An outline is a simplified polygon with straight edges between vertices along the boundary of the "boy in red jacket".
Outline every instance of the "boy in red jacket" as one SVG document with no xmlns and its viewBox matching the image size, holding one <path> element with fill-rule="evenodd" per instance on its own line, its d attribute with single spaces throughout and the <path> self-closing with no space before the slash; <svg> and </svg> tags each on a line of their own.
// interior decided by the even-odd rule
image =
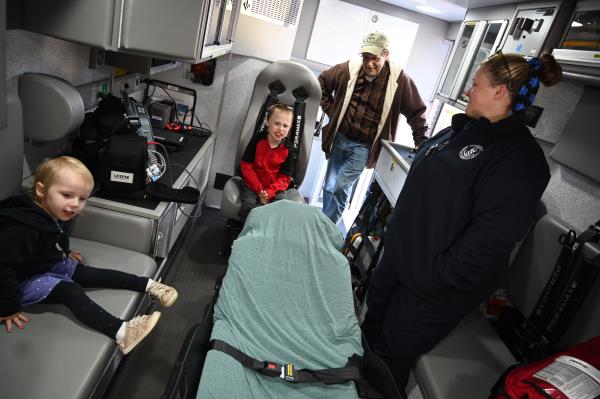
<svg viewBox="0 0 600 399">
<path fill-rule="evenodd" d="M 274 104 L 267 110 L 266 133 L 262 132 L 254 136 L 249 143 L 240 162 L 241 172 L 244 181 L 241 197 L 242 204 L 239 216 L 245 220 L 249 212 L 255 207 L 269 203 L 272 199 L 278 199 L 276 194 L 287 189 L 291 181 L 291 159 L 286 139 L 292 123 L 293 111 L 291 107 L 281 104 Z"/>
</svg>

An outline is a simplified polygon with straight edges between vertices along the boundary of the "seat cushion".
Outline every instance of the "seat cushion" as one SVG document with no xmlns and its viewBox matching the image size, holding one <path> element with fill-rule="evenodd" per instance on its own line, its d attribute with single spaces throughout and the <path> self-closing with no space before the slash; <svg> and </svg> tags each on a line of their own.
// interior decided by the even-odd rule
<svg viewBox="0 0 600 399">
<path fill-rule="evenodd" d="M 240 218 L 238 214 L 241 208 L 241 193 L 243 181 L 241 177 L 237 176 L 234 176 L 227 181 L 223 189 L 223 195 L 222 195 L 220 208 L 223 215 L 229 219 L 240 220 Z"/>
<path fill-rule="evenodd" d="M 511 365 L 517 362 L 497 335 L 488 320 L 483 317 L 479 311 L 475 311 L 463 319 L 453 332 L 442 341 L 430 352 L 420 357 L 415 368 L 415 374 L 425 397 L 431 399 L 459 398 L 464 399 L 479 399 L 488 397 L 492 387 L 504 371 Z"/>
<path fill-rule="evenodd" d="M 223 189 L 223 195 L 222 195 L 220 208 L 223 215 L 230 219 L 240 221 L 239 213 L 241 209 L 241 194 L 243 181 L 241 177 L 237 176 L 234 176 L 227 181 Z M 305 203 L 304 199 L 298 190 L 293 188 L 282 192 L 277 193 L 277 199 L 286 199 L 294 202 Z"/>
<path fill-rule="evenodd" d="M 94 391 L 96 385 L 103 376 L 109 363 L 118 352 L 114 340 L 84 326 L 63 305 L 35 305 L 24 309 L 30 320 L 23 330 L 16 329 L 12 334 L 0 332 L 0 350 L 3 360 L 0 369 L 0 380 L 12 382 L 0 384 L 0 398 L 88 398 Z M 90 266 L 114 269 L 150 277 L 156 273 L 156 264 L 152 259 L 142 254 L 112 246 L 79 239 L 71 239 L 71 248 L 80 251 L 84 257 L 84 263 Z M 129 319 L 139 306 L 142 294 L 125 290 L 99 289 L 87 289 L 90 297 L 112 314 L 123 319 Z"/>
</svg>

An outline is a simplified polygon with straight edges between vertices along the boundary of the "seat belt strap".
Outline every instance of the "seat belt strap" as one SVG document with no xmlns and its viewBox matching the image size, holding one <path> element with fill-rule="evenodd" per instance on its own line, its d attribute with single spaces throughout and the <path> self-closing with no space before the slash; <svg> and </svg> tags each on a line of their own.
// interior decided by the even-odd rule
<svg viewBox="0 0 600 399">
<path fill-rule="evenodd" d="M 554 346 L 567 329 L 571 321 L 588 294 L 600 272 L 600 268 L 597 259 L 587 259 L 582 249 L 587 242 L 600 242 L 600 220 L 574 239 L 573 251 L 567 267 L 564 272 L 566 275 L 554 295 L 553 299 L 546 308 L 546 317 L 538 321 L 537 329 L 536 333 L 523 349 L 526 356 L 529 360 L 536 360 L 544 357 L 554 350 Z M 570 231 L 568 236 L 572 237 L 574 233 Z M 562 238 L 561 244 L 565 244 Z"/>
<path fill-rule="evenodd" d="M 209 348 L 225 353 L 239 362 L 246 367 L 258 372 L 263 375 L 276 378 L 280 378 L 286 381 L 296 383 L 310 383 L 321 382 L 328 385 L 333 384 L 345 383 L 351 381 L 361 379 L 360 369 L 359 366 L 363 359 L 357 355 L 352 355 L 345 367 L 318 370 L 298 369 L 292 364 L 281 364 L 274 362 L 264 361 L 260 361 L 246 354 L 234 347 L 223 341 L 215 339 L 210 342 Z"/>
<path fill-rule="evenodd" d="M 262 106 L 255 126 L 254 135 L 257 135 L 263 131 L 266 125 L 266 117 L 268 108 L 273 105 L 279 102 L 279 98 L 278 97 L 281 93 L 285 92 L 286 88 L 280 80 L 277 80 L 268 84 L 269 94 L 266 99 Z"/>
<path fill-rule="evenodd" d="M 292 157 L 291 172 L 292 179 L 295 180 L 295 165 L 299 155 L 302 138 L 304 130 L 305 118 L 306 99 L 309 97 L 309 92 L 303 87 L 301 86 L 294 89 L 292 93 L 295 99 L 293 116 L 292 127 L 289 135 L 291 156 Z"/>
</svg>

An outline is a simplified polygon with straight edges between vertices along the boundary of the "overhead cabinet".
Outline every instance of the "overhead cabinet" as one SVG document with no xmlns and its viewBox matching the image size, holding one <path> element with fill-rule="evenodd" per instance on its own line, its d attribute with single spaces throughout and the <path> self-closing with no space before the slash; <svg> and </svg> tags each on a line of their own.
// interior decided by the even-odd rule
<svg viewBox="0 0 600 399">
<path fill-rule="evenodd" d="M 24 0 L 24 28 L 31 31 L 108 50 L 193 62 L 221 55 L 230 51 L 239 14 L 240 0 L 64 0 Z"/>
<path fill-rule="evenodd" d="M 498 20 L 496 21 L 466 21 L 462 25 L 450 57 L 451 62 L 448 62 L 442 76 L 440 87 L 438 91 L 438 96 L 444 99 L 454 100 L 466 104 L 467 99 L 464 95 L 464 91 L 469 87 L 476 70 L 480 63 L 496 51 L 500 44 L 508 22 L 507 20 Z"/>
</svg>

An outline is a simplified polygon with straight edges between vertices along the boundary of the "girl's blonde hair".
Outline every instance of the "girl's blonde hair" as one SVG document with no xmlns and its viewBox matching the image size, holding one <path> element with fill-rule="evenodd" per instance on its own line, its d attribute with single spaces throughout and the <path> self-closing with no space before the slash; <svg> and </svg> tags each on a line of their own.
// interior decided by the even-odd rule
<svg viewBox="0 0 600 399">
<path fill-rule="evenodd" d="M 38 182 L 43 184 L 45 187 L 49 187 L 56 182 L 60 171 L 67 168 L 79 174 L 87 185 L 88 184 L 92 189 L 94 185 L 94 180 L 92 175 L 88 168 L 83 163 L 77 159 L 69 156 L 59 156 L 59 157 L 48 159 L 39 164 L 36 170 L 34 187 Z M 33 191 L 36 200 L 38 200 L 35 189 Z"/>
</svg>

